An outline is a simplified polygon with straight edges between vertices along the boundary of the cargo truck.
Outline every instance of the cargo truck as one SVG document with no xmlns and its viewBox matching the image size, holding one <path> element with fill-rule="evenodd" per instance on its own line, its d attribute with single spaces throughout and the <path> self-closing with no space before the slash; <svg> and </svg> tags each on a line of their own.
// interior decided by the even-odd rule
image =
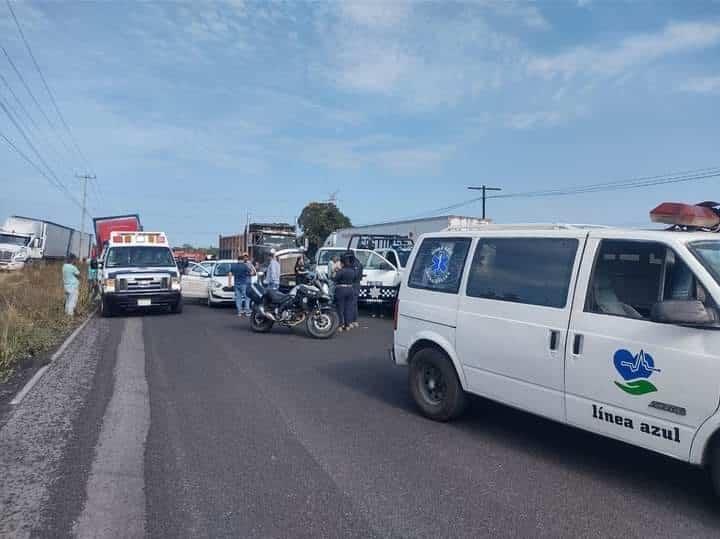
<svg viewBox="0 0 720 539">
<path fill-rule="evenodd" d="M 0 269 L 9 270 L 15 270 L 22 269 L 25 265 L 44 260 L 62 260 L 71 253 L 81 259 L 88 258 L 90 254 L 92 239 L 92 235 L 88 234 L 81 235 L 79 231 L 50 221 L 19 216 L 8 217 L 0 230 Z"/>
<path fill-rule="evenodd" d="M 143 230 L 138 214 L 128 214 L 124 215 L 99 217 L 93 219 L 96 241 L 93 254 L 94 257 L 100 257 L 104 249 L 108 244 L 112 232 L 138 232 Z"/>
</svg>

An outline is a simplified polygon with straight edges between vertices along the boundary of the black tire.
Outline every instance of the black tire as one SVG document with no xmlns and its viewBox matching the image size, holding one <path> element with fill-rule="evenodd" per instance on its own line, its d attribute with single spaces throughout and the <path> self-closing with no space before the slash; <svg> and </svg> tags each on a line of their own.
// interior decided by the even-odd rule
<svg viewBox="0 0 720 539">
<path fill-rule="evenodd" d="M 327 339 L 333 336 L 336 332 L 339 326 L 339 317 L 335 309 L 328 308 L 321 311 L 321 315 L 317 316 L 313 313 L 309 313 L 306 323 L 306 329 L 309 335 L 317 339 Z"/>
<path fill-rule="evenodd" d="M 171 313 L 175 314 L 179 314 L 183 312 L 183 302 L 182 297 L 178 299 L 178 300 L 171 308 Z"/>
<path fill-rule="evenodd" d="M 113 317 L 115 314 L 114 310 L 106 298 L 102 297 L 100 301 L 100 313 L 102 317 Z"/>
<path fill-rule="evenodd" d="M 720 497 L 720 436 L 716 435 L 708 451 L 706 465 L 707 463 L 707 470 L 709 474 L 716 497 Z"/>
<path fill-rule="evenodd" d="M 257 309 L 253 309 L 250 319 L 251 325 L 251 331 L 258 333 L 266 333 L 270 331 L 274 325 L 273 321 L 266 318 L 259 313 Z"/>
<path fill-rule="evenodd" d="M 409 368 L 409 384 L 411 393 L 415 402 L 422 414 L 431 419 L 438 421 L 449 421 L 461 415 L 467 404 L 467 396 L 461 385 L 453 365 L 444 353 L 434 348 L 426 348 L 419 351 L 412 357 Z"/>
</svg>

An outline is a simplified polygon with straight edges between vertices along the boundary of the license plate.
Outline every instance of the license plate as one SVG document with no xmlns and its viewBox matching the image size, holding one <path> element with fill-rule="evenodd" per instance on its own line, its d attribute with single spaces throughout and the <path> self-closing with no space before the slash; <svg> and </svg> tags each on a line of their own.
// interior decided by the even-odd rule
<svg viewBox="0 0 720 539">
<path fill-rule="evenodd" d="M 150 306 L 151 304 L 151 299 L 138 299 L 137 303 L 138 305 L 139 306 Z"/>
</svg>

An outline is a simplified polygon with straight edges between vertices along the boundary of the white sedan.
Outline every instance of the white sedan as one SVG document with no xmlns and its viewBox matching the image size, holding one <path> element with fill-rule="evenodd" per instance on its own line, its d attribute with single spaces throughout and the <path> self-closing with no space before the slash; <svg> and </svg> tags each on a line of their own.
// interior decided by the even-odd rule
<svg viewBox="0 0 720 539">
<path fill-rule="evenodd" d="M 187 299 L 197 299 L 206 301 L 209 306 L 214 306 L 224 303 L 234 303 L 234 290 L 228 286 L 228 276 L 230 265 L 235 261 L 229 260 L 222 260 L 211 263 L 190 264 L 186 273 L 182 278 L 182 296 Z"/>
<path fill-rule="evenodd" d="M 218 305 L 235 303 L 234 289 L 229 284 L 229 274 L 231 266 L 237 261 L 228 259 L 202 263 L 190 265 L 186 274 L 182 278 L 182 294 L 184 298 L 205 300 L 209 306 L 213 307 Z M 257 281 L 255 276 L 252 281 Z"/>
</svg>

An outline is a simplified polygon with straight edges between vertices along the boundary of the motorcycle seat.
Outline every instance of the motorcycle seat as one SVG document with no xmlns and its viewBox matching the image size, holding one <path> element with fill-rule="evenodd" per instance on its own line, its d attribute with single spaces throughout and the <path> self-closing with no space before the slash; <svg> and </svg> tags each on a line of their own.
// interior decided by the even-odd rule
<svg viewBox="0 0 720 539">
<path fill-rule="evenodd" d="M 273 304 L 278 304 L 284 302 L 289 296 L 289 295 L 273 289 L 270 289 L 265 292 L 267 296 Z"/>
</svg>

